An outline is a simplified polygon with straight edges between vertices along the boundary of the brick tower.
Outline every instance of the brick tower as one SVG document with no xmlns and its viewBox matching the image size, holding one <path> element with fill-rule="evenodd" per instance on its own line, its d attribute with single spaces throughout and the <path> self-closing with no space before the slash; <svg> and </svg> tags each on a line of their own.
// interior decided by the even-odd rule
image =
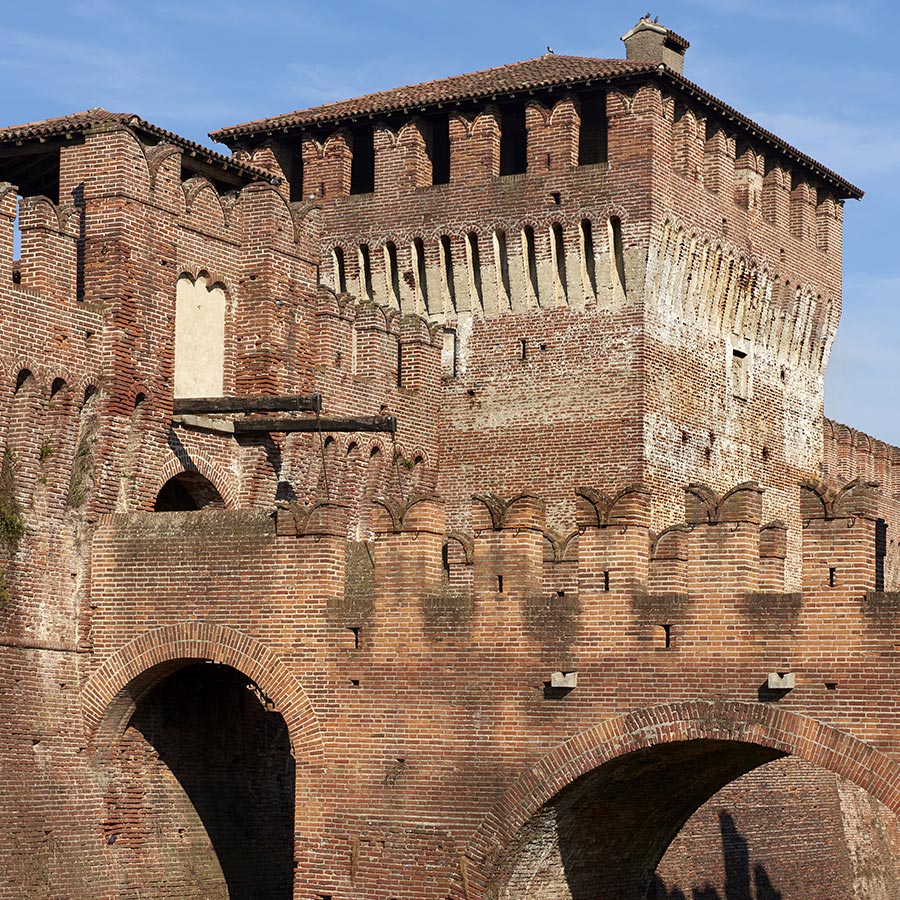
<svg viewBox="0 0 900 900">
<path fill-rule="evenodd" d="M 711 897 L 891 898 L 899 893 L 900 731 L 897 727 L 900 451 L 823 418 L 823 378 L 840 316 L 842 205 L 861 191 L 684 78 L 687 40 L 646 17 L 625 35 L 625 60 L 554 55 L 286 114 L 214 132 L 233 154 L 225 157 L 132 115 L 97 110 L 0 130 L 0 450 L 0 761 L 0 898 L 306 900 L 673 899 L 693 888 Z"/>
</svg>

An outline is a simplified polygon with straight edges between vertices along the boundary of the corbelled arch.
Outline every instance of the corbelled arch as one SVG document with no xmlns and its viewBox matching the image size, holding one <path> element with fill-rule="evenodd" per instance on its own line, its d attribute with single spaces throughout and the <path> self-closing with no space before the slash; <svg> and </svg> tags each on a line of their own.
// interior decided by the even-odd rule
<svg viewBox="0 0 900 900">
<path fill-rule="evenodd" d="M 284 718 L 298 770 L 323 768 L 324 741 L 314 709 L 300 683 L 274 651 L 248 635 L 222 625 L 198 622 L 192 622 L 158 628 L 140 635 L 107 658 L 85 683 L 81 695 L 83 715 L 87 734 L 93 747 L 101 752 L 115 745 L 125 728 L 138 702 L 166 677 L 185 665 L 203 661 L 227 665 L 239 671 L 254 683 Z"/>
<path fill-rule="evenodd" d="M 493 882 L 520 834 L 550 802 L 581 778 L 619 761 L 635 757 L 640 751 L 702 744 L 758 747 L 759 763 L 784 756 L 796 756 L 850 781 L 900 816 L 900 763 L 848 733 L 798 713 L 767 705 L 728 700 L 697 700 L 642 709 L 604 721 L 562 743 L 525 771 L 494 805 L 469 843 L 449 895 L 452 900 L 486 900 L 493 895 Z"/>
</svg>

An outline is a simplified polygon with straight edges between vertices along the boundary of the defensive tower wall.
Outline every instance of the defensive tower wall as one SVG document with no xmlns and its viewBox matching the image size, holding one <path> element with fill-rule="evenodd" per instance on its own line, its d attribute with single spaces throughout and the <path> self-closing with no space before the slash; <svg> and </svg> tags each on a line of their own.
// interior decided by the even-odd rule
<svg viewBox="0 0 900 900">
<path fill-rule="evenodd" d="M 895 849 L 848 850 L 854 835 L 895 835 L 900 808 L 896 646 L 899 586 L 897 449 L 822 418 L 822 380 L 840 314 L 840 204 L 859 191 L 682 78 L 684 39 L 644 20 L 625 60 L 540 59 L 412 89 L 222 131 L 235 156 L 223 157 L 135 117 L 98 110 L 0 132 L 0 666 L 0 866 L 0 898 L 251 898 L 256 890 L 284 900 L 521 898 L 536 884 L 550 896 L 644 899 L 666 846 L 697 809 L 661 874 L 709 851 L 710 797 L 725 784 L 756 799 L 745 828 L 811 829 L 810 851 L 799 860 L 790 841 L 765 846 L 771 876 L 791 900 L 825 871 L 848 898 L 877 876 L 887 898 Z M 646 52 L 658 35 L 669 69 Z M 788 784 L 797 786 L 787 812 L 777 810 Z"/>
</svg>

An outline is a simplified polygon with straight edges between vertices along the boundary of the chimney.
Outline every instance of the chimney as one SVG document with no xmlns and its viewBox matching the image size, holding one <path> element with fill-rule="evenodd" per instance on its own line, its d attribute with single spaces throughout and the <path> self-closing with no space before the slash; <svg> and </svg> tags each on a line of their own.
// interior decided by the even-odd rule
<svg viewBox="0 0 900 900">
<path fill-rule="evenodd" d="M 630 60 L 646 60 L 662 62 L 669 68 L 679 74 L 683 74 L 684 55 L 689 45 L 688 41 L 674 32 L 660 25 L 657 20 L 651 20 L 649 13 L 621 38 L 626 47 L 626 58 Z"/>
</svg>

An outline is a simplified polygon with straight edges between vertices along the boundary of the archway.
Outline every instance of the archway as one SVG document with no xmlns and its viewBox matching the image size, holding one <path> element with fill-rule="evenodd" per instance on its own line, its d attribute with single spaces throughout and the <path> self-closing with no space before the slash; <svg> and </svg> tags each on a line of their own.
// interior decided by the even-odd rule
<svg viewBox="0 0 900 900">
<path fill-rule="evenodd" d="M 157 495 L 154 505 L 154 512 L 192 511 L 206 508 L 213 509 L 225 509 L 226 505 L 220 493 L 213 483 L 196 471 L 186 471 L 174 476 L 164 483 Z"/>
<path fill-rule="evenodd" d="M 780 750 L 735 741 L 702 739 L 669 743 L 636 750 L 611 760 L 575 780 L 540 809 L 520 831 L 500 861 L 492 881 L 492 894 L 500 900 L 645 900 L 660 858 L 689 817 L 723 786 L 756 767 L 784 755 Z"/>
<path fill-rule="evenodd" d="M 141 883 L 141 896 L 153 900 L 177 896 L 186 900 L 213 898 L 224 900 L 289 900 L 293 895 L 294 855 L 295 765 L 286 721 L 254 681 L 230 666 L 185 659 L 178 667 L 164 666 L 155 685 L 138 700 L 120 741 L 106 759 L 105 817 L 101 825 L 113 874 L 120 885 Z"/>
<path fill-rule="evenodd" d="M 170 767 L 163 759 L 149 780 L 141 759 L 152 759 L 158 752 L 153 743 L 155 732 L 141 730 L 167 709 L 166 690 L 180 696 L 178 679 L 186 679 L 187 689 L 206 678 L 203 672 L 227 671 L 227 678 L 216 683 L 224 693 L 252 694 L 262 709 L 262 730 L 274 740 L 280 733 L 280 722 L 284 723 L 293 768 L 294 809 L 301 810 L 304 836 L 311 841 L 322 830 L 320 794 L 325 774 L 324 745 L 316 714 L 299 681 L 276 652 L 248 635 L 219 624 L 196 621 L 146 631 L 105 658 L 85 683 L 81 695 L 85 729 L 99 778 L 110 785 L 119 784 L 123 811 L 141 809 L 146 800 L 168 795 L 170 802 L 157 808 L 176 808 L 183 821 L 194 816 L 192 826 L 178 825 L 164 815 L 152 815 L 146 828 L 129 831 L 139 842 L 144 836 L 181 835 L 185 842 L 190 835 L 204 874 L 210 900 L 228 900 L 226 872 L 218 862 L 219 874 L 215 874 L 217 856 L 210 831 L 186 790 L 172 792 L 179 781 L 175 773 L 179 765 L 174 758 Z M 284 762 L 283 743 L 243 742 L 259 758 L 269 755 Z M 138 876 L 141 885 L 169 884 L 172 876 L 158 869 Z M 118 837 L 108 846 L 111 857 L 128 857 L 128 841 Z M 106 815 L 104 822 L 107 843 L 113 835 L 113 821 L 124 822 L 126 817 Z M 181 890 L 180 886 L 164 895 L 194 899 L 195 885 Z M 132 869 L 125 865 L 117 871 L 124 890 L 132 882 Z M 169 850 L 182 862 L 187 858 L 183 844 L 177 843 Z M 150 854 L 149 848 L 142 858 L 158 865 L 167 853 Z M 209 735 L 225 747 L 236 744 Z M 293 829 L 289 845 L 294 860 Z M 192 745 L 205 746 L 196 735 Z M 280 768 L 269 771 L 273 780 Z M 250 758 L 249 749 L 242 756 Z"/>
<path fill-rule="evenodd" d="M 657 864 L 673 838 L 695 810 L 724 785 L 779 758 L 793 756 L 842 777 L 896 814 L 900 808 L 900 767 L 895 761 L 848 734 L 782 708 L 722 700 L 676 704 L 643 710 L 606 721 L 560 745 L 521 776 L 486 817 L 466 853 L 466 866 L 450 893 L 452 897 L 559 900 L 645 899 Z"/>
</svg>

